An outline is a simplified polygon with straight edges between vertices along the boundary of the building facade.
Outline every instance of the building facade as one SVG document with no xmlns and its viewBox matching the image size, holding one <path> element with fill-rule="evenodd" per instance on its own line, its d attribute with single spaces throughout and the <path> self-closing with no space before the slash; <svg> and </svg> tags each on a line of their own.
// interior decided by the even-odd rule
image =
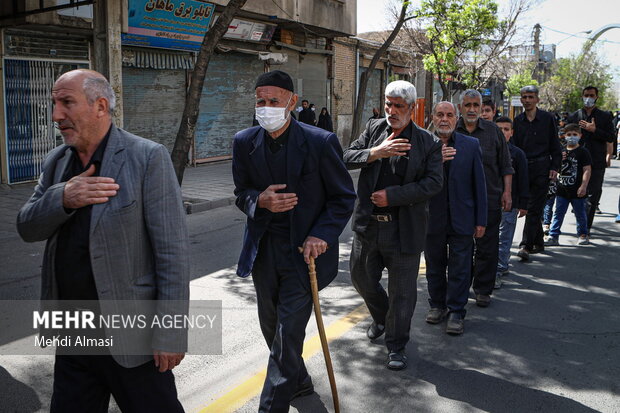
<svg viewBox="0 0 620 413">
<path fill-rule="evenodd" d="M 54 81 L 60 74 L 75 68 L 92 68 L 106 74 L 117 94 L 118 106 L 115 122 L 129 131 L 161 143 L 171 150 L 176 137 L 197 52 L 205 32 L 213 24 L 228 2 L 224 0 L 155 1 L 151 0 L 112 0 L 96 3 L 91 0 L 26 0 L 14 8 L 14 2 L 2 2 L 0 9 L 1 102 L 0 119 L 5 127 L 0 132 L 0 182 L 11 184 L 36 180 L 44 155 L 63 141 L 51 120 L 51 89 Z M 254 106 L 254 82 L 259 73 L 279 68 L 292 75 L 299 96 L 333 113 L 334 61 L 333 38 L 354 35 L 356 31 L 356 0 L 253 0 L 248 2 L 237 15 L 211 57 L 201 97 L 200 112 L 190 156 L 192 163 L 231 158 L 233 133 L 252 125 Z"/>
</svg>

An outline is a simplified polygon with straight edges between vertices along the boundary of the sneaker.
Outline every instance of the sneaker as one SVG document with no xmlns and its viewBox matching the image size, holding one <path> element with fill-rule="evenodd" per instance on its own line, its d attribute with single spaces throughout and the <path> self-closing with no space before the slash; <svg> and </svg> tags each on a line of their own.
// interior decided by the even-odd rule
<svg viewBox="0 0 620 413">
<path fill-rule="evenodd" d="M 494 285 L 494 289 L 500 289 L 502 285 L 502 276 L 499 272 L 496 276 Z"/>
<path fill-rule="evenodd" d="M 435 308 L 431 308 L 428 312 L 426 316 L 426 322 L 432 324 L 437 324 L 441 322 L 445 317 L 446 316 L 448 311 L 447 309 Z"/>
<path fill-rule="evenodd" d="M 586 235 L 581 235 L 579 238 L 578 245 L 587 245 L 591 242 L 589 242 L 589 237 Z"/>
<path fill-rule="evenodd" d="M 618 214 L 615 219 L 615 223 L 620 223 L 620 214 Z"/>
<path fill-rule="evenodd" d="M 528 250 L 524 247 L 523 247 L 521 248 L 520 248 L 516 255 L 524 261 L 530 260 L 529 259 L 529 254 Z"/>
<path fill-rule="evenodd" d="M 546 247 L 547 246 L 559 246 L 559 241 L 557 237 L 548 236 L 544 243 Z"/>
<path fill-rule="evenodd" d="M 549 235 L 550 227 L 550 225 L 545 224 L 544 226 L 543 224 L 544 235 Z"/>
</svg>

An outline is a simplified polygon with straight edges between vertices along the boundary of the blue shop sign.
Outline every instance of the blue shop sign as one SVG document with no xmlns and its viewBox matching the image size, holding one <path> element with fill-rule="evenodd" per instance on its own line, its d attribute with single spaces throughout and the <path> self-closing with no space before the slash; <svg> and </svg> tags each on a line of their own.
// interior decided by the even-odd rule
<svg viewBox="0 0 620 413">
<path fill-rule="evenodd" d="M 123 45 L 129 45 L 193 51 L 199 50 L 205 34 L 208 30 L 216 7 L 211 3 L 201 0 L 128 0 L 128 33 L 123 33 L 121 39 Z"/>
</svg>

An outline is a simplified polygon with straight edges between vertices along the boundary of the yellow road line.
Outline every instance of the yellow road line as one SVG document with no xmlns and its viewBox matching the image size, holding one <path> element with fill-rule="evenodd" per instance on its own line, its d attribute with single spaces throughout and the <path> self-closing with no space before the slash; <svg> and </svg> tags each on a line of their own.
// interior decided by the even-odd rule
<svg viewBox="0 0 620 413">
<path fill-rule="evenodd" d="M 198 411 L 198 413 L 232 413 L 234 412 L 260 393 L 266 376 L 266 369 L 263 369 L 210 404 Z M 345 316 L 335 321 L 326 328 L 326 334 L 328 343 L 343 335 L 369 316 L 366 305 L 362 304 Z M 308 359 L 321 351 L 320 336 L 316 334 L 304 342 L 304 350 L 302 355 L 304 359 Z M 425 263 L 422 261 L 420 265 L 420 275 L 425 269 Z"/>
<path fill-rule="evenodd" d="M 246 403 L 254 397 L 261 391 L 266 375 L 266 368 L 259 372 L 199 411 L 199 413 L 231 413 L 240 408 Z M 369 314 L 365 305 L 361 305 L 347 315 L 331 324 L 326 329 L 326 335 L 329 342 L 341 336 L 351 329 L 360 322 L 367 318 Z M 307 340 L 304 344 L 303 356 L 307 360 L 321 350 L 320 338 L 318 334 Z"/>
</svg>

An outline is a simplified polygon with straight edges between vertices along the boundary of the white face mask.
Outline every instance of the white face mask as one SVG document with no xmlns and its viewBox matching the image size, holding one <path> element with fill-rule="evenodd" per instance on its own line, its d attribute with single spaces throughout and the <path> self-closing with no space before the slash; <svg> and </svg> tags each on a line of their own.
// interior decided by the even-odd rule
<svg viewBox="0 0 620 413">
<path fill-rule="evenodd" d="M 256 118 L 260 126 L 269 132 L 269 133 L 274 132 L 282 128 L 286 123 L 289 117 L 289 112 L 288 107 L 293 95 L 292 93 L 285 107 L 272 107 L 264 106 L 255 108 Z"/>
<path fill-rule="evenodd" d="M 594 107 L 596 100 L 595 98 L 589 97 L 585 97 L 583 98 L 584 106 L 588 108 Z"/>
</svg>

